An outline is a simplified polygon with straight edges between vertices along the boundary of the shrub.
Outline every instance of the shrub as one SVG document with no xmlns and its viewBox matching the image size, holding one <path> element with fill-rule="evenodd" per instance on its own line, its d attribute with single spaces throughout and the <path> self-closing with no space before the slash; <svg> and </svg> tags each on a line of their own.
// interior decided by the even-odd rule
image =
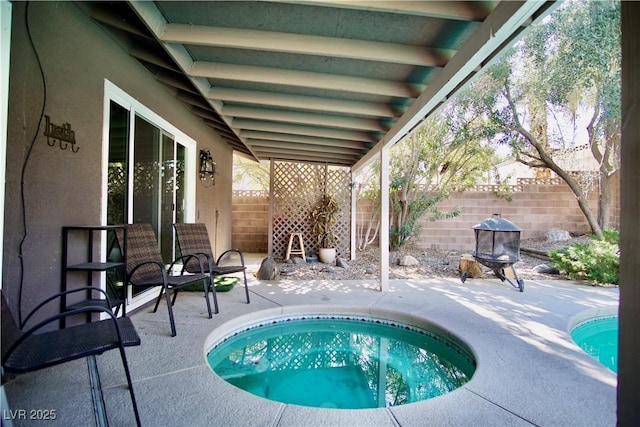
<svg viewBox="0 0 640 427">
<path fill-rule="evenodd" d="M 552 251 L 549 254 L 555 268 L 573 280 L 586 280 L 596 284 L 613 284 L 618 285 L 619 281 L 619 232 L 610 230 L 606 230 L 602 239 L 594 237 L 590 243 L 586 244 L 574 244 L 566 248 Z"/>
</svg>

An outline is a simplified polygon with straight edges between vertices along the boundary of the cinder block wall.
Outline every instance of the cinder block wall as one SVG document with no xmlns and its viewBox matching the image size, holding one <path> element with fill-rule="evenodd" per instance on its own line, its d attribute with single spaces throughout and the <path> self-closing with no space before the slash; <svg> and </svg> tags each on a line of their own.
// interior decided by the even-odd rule
<svg viewBox="0 0 640 427">
<path fill-rule="evenodd" d="M 576 232 L 585 233 L 589 231 L 589 227 L 580 210 L 573 194 L 565 183 L 555 184 L 550 181 L 538 181 L 530 179 L 522 179 L 511 194 L 512 198 L 510 202 L 497 198 L 492 191 L 470 191 L 455 194 L 438 205 L 441 210 L 446 211 L 457 207 L 463 209 L 463 213 L 456 219 L 433 221 L 423 218 L 421 236 L 412 243 L 419 248 L 435 248 L 445 250 L 460 250 L 472 252 L 475 247 L 474 225 L 496 213 L 518 225 L 522 230 L 522 239 L 543 237 L 548 230 L 556 228 Z M 268 197 L 262 192 L 234 191 L 233 202 L 233 246 L 248 252 L 267 252 L 268 242 Z M 365 200 L 358 200 L 357 226 L 362 227 L 374 206 Z M 589 197 L 589 203 L 592 209 L 597 212 L 598 191 L 592 191 Z M 619 207 L 615 207 L 613 223 L 618 224 Z"/>
<path fill-rule="evenodd" d="M 513 222 L 522 229 L 521 239 L 543 237 L 547 231 L 555 228 L 583 233 L 590 231 L 588 225 L 576 202 L 575 197 L 566 184 L 562 182 L 558 184 L 530 179 L 522 179 L 511 194 L 512 198 L 510 202 L 496 197 L 492 191 L 469 191 L 462 193 L 456 193 L 438 205 L 439 210 L 446 211 L 461 208 L 463 212 L 457 218 L 446 220 L 430 221 L 426 215 L 421 221 L 422 231 L 420 238 L 412 241 L 413 245 L 419 248 L 433 248 L 445 250 L 460 250 L 472 252 L 475 248 L 475 235 L 472 227 L 495 213 L 500 213 L 503 218 Z M 358 210 L 358 218 L 359 224 L 366 219 L 372 207 L 361 201 Z M 591 192 L 589 202 L 592 209 L 597 210 L 597 192 Z"/>
<path fill-rule="evenodd" d="M 268 224 L 269 204 L 267 195 L 261 191 L 234 191 L 232 199 L 232 247 L 246 252 L 255 253 L 266 253 L 268 250 Z"/>
<path fill-rule="evenodd" d="M 472 227 L 495 213 L 500 213 L 502 217 L 514 223 L 522 229 L 521 239 L 544 237 L 546 232 L 554 228 L 583 233 L 588 232 L 589 228 L 584 216 L 580 210 L 573 194 L 566 184 L 556 185 L 522 184 L 522 192 L 513 192 L 511 202 L 497 198 L 490 192 L 467 192 L 454 195 L 439 205 L 439 209 L 446 210 L 456 207 L 463 208 L 463 213 L 455 219 L 431 222 L 426 219 L 422 221 L 423 227 L 421 238 L 414 243 L 421 248 L 435 248 L 448 250 L 452 249 L 473 251 L 475 247 L 475 236 Z M 597 210 L 597 195 L 594 191 L 589 198 L 589 203 L 592 209 Z"/>
</svg>

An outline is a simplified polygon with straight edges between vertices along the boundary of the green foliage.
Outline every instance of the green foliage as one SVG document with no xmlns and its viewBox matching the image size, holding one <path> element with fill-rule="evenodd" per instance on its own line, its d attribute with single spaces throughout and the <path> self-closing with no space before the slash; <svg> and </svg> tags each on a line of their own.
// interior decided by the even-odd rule
<svg viewBox="0 0 640 427">
<path fill-rule="evenodd" d="M 253 190 L 260 190 L 268 192 L 270 184 L 270 174 L 268 162 L 256 162 L 238 155 L 234 155 L 233 160 L 234 164 L 233 171 L 233 183 L 237 185 L 241 183 L 248 186 Z"/>
<path fill-rule="evenodd" d="M 412 134 L 392 149 L 390 159 L 390 204 L 391 208 L 390 229 L 390 248 L 395 250 L 405 245 L 421 231 L 421 220 L 426 214 L 431 221 L 456 217 L 462 212 L 458 208 L 445 213 L 437 208 L 437 204 L 447 198 L 452 192 L 463 191 L 473 186 L 496 161 L 494 149 L 483 143 L 486 136 L 485 128 L 481 124 L 482 120 L 470 107 L 462 97 L 454 106 L 446 108 L 425 122 Z"/>
<path fill-rule="evenodd" d="M 573 280 L 586 280 L 598 284 L 619 284 L 619 232 L 611 230 L 605 230 L 603 238 L 595 238 L 588 244 L 575 244 L 567 248 L 553 251 L 549 253 L 549 257 L 552 259 L 554 267 Z"/>
<path fill-rule="evenodd" d="M 586 194 L 592 183 L 582 185 L 567 172 L 578 167 L 558 162 L 553 150 L 587 144 L 599 169 L 602 195 L 612 191 L 601 183 L 603 179 L 613 175 L 619 169 L 621 67 L 620 38 L 620 2 L 612 0 L 594 1 L 574 0 L 563 2 L 554 13 L 537 25 L 520 41 L 473 83 L 470 96 L 476 111 L 486 110 L 486 129 L 492 141 L 509 146 L 514 159 L 530 167 L 550 169 L 566 182 L 579 201 L 587 199 Z M 603 196 L 598 219 L 587 203 L 578 203 L 594 233 L 600 234 L 612 204 Z M 586 136 L 576 128 L 579 123 L 585 123 Z"/>
<path fill-rule="evenodd" d="M 325 193 L 311 211 L 310 216 L 313 226 L 312 233 L 318 237 L 318 243 L 321 248 L 333 248 L 338 241 L 338 239 L 333 229 L 337 221 L 340 210 L 338 203 L 334 196 Z"/>
</svg>

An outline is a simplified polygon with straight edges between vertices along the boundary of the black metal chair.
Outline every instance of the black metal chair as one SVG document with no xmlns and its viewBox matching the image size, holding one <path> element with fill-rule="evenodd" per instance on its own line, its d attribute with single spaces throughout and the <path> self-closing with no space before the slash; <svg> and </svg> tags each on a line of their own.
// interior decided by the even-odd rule
<svg viewBox="0 0 640 427">
<path fill-rule="evenodd" d="M 215 276 L 222 276 L 242 272 L 244 277 L 244 284 L 245 288 L 246 302 L 250 304 L 250 299 L 246 274 L 246 268 L 242 251 L 235 249 L 231 249 L 224 252 L 216 259 L 213 254 L 206 225 L 202 223 L 178 223 L 174 225 L 180 250 L 183 255 L 191 254 L 197 256 L 200 262 L 194 259 L 185 263 L 185 267 L 188 272 L 193 272 L 200 271 L 200 265 L 204 266 L 206 272 L 211 274 L 211 284 L 216 312 L 218 312 L 217 300 L 214 283 Z M 219 265 L 222 258 L 228 254 L 234 252 L 239 254 L 241 265 L 223 266 Z"/>
<path fill-rule="evenodd" d="M 129 224 L 127 228 L 127 274 L 129 283 L 133 286 L 146 287 L 158 286 L 162 288 L 152 312 L 156 312 L 162 297 L 166 298 L 171 327 L 172 336 L 176 336 L 175 322 L 172 308 L 175 303 L 178 293 L 181 288 L 200 282 L 202 283 L 209 318 L 213 318 L 208 295 L 211 279 L 209 274 L 203 273 L 204 267 L 195 256 L 185 255 L 173 261 L 170 266 L 166 269 L 155 234 L 150 224 L 144 223 L 138 224 Z M 191 261 L 195 262 L 199 267 L 194 270 L 194 274 L 173 275 L 174 266 L 180 261 L 185 264 Z M 173 298 L 169 297 L 173 291 Z"/>
<path fill-rule="evenodd" d="M 125 317 L 116 318 L 112 310 L 103 306 L 86 306 L 58 314 L 40 321 L 33 326 L 25 328 L 29 321 L 42 307 L 56 300 L 71 293 L 93 291 L 102 293 L 110 306 L 106 292 L 96 288 L 82 287 L 53 295 L 45 300 L 26 316 L 21 327 L 16 322 L 2 293 L 1 299 L 2 331 L 2 352 L 3 384 L 5 373 L 26 373 L 61 364 L 82 358 L 98 355 L 113 349 L 119 349 L 125 373 L 137 426 L 141 424 L 124 347 L 140 345 L 141 341 L 130 319 Z M 108 318 L 59 329 L 49 330 L 50 324 L 57 324 L 62 318 L 89 313 L 105 313 Z"/>
</svg>

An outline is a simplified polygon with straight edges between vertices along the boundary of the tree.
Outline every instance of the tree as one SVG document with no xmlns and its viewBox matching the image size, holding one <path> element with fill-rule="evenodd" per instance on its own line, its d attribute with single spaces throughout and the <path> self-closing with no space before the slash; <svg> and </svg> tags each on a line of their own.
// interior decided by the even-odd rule
<svg viewBox="0 0 640 427">
<path fill-rule="evenodd" d="M 490 68 L 488 72 L 473 84 L 477 110 L 485 109 L 489 110 L 487 128 L 502 142 L 508 143 L 516 160 L 533 168 L 549 168 L 565 181 L 575 195 L 579 206 L 594 233 L 601 237 L 603 228 L 608 227 L 611 208 L 611 179 L 619 170 L 620 116 L 619 104 L 620 90 L 620 56 L 619 3 L 610 1 L 594 2 L 573 1 L 563 4 L 549 20 L 532 30 L 516 48 Z M 577 177 L 561 166 L 553 156 L 554 150 L 573 146 L 586 143 L 599 166 L 600 192 L 598 217 L 593 213 L 587 202 L 587 193 Z M 587 142 L 570 139 L 561 125 L 563 121 L 559 114 L 570 118 L 574 126 L 578 114 L 591 114 L 586 128 Z M 556 121 L 557 127 L 550 126 L 549 121 Z"/>
<path fill-rule="evenodd" d="M 244 181 L 248 182 L 250 186 L 254 187 L 259 190 L 268 191 L 270 184 L 270 177 L 269 166 L 267 162 L 257 162 L 234 154 L 233 181 L 235 183 L 239 183 Z"/>
<path fill-rule="evenodd" d="M 494 150 L 486 144 L 486 130 L 482 125 L 481 117 L 470 115 L 468 107 L 463 101 L 444 109 L 433 117 L 425 121 L 416 131 L 392 148 L 390 155 L 390 205 L 391 209 L 390 228 L 390 247 L 395 250 L 405 245 L 420 232 L 421 226 L 420 220 L 426 215 L 432 220 L 454 217 L 460 214 L 459 208 L 445 213 L 436 206 L 454 191 L 463 191 L 474 185 L 496 161 Z M 374 173 L 370 182 L 375 183 L 379 174 L 379 165 L 373 165 Z M 368 192 L 370 199 L 377 199 L 379 192 L 368 189 L 363 191 Z M 359 248 L 370 241 L 364 235 L 359 241 Z M 380 213 L 374 209 L 374 215 Z M 368 232 L 372 230 L 370 225 Z"/>
</svg>

